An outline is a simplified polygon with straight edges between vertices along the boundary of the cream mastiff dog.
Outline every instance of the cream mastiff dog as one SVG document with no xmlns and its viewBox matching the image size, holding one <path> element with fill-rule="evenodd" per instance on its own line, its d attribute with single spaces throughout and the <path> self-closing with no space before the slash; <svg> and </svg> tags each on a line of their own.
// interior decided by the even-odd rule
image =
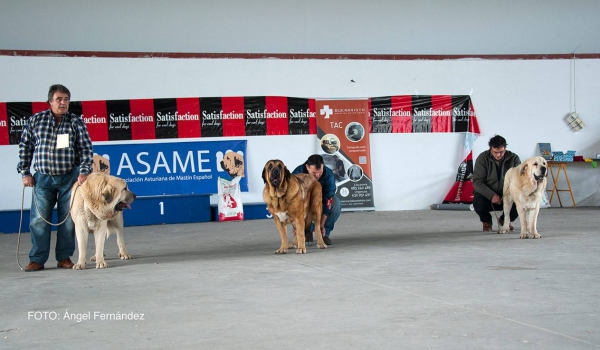
<svg viewBox="0 0 600 350">
<path fill-rule="evenodd" d="M 505 176 L 503 191 L 503 208 L 505 220 L 503 225 L 497 233 L 509 233 L 509 213 L 514 202 L 520 219 L 521 229 L 520 238 L 540 238 L 541 236 L 537 231 L 537 220 L 543 195 L 546 189 L 547 177 L 547 162 L 542 156 L 535 156 L 529 158 L 519 165 L 508 170 Z"/>
<path fill-rule="evenodd" d="M 132 258 L 127 251 L 124 243 L 123 216 L 122 210 L 129 207 L 136 197 L 134 193 L 128 190 L 126 182 L 117 177 L 102 173 L 91 173 L 87 178 L 83 185 L 74 184 L 71 193 L 71 206 L 70 213 L 75 226 L 76 235 L 78 244 L 79 258 L 73 269 L 79 270 L 86 268 L 87 243 L 89 234 L 94 234 L 96 253 L 91 259 L 96 261 L 96 268 L 106 268 L 109 266 L 104 259 L 104 242 L 112 232 L 116 232 L 119 251 L 118 256 L 125 260 Z"/>
</svg>

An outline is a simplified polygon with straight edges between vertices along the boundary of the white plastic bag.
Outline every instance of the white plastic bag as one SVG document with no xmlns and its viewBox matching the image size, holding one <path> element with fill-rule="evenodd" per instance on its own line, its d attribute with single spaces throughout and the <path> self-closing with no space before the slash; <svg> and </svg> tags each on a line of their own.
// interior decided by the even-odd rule
<svg viewBox="0 0 600 350">
<path fill-rule="evenodd" d="M 219 222 L 225 221 L 244 220 L 243 205 L 241 199 L 241 192 L 239 184 L 241 177 L 237 177 L 231 180 L 224 179 L 220 177 L 218 179 L 218 218 Z"/>
</svg>

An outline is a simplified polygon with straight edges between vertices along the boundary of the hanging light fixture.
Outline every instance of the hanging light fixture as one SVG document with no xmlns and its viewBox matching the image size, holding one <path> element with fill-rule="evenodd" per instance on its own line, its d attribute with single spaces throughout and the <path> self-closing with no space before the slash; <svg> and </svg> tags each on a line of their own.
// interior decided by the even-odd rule
<svg viewBox="0 0 600 350">
<path fill-rule="evenodd" d="M 566 121 L 572 131 L 577 132 L 581 130 L 585 125 L 583 121 L 581 119 L 576 112 L 573 112 L 566 116 Z"/>
<path fill-rule="evenodd" d="M 581 130 L 585 125 L 581 119 L 576 111 L 576 58 L 575 51 L 579 48 L 580 44 L 572 53 L 573 69 L 572 87 L 573 93 L 573 111 L 566 116 L 565 120 L 572 131 L 577 132 Z"/>
</svg>

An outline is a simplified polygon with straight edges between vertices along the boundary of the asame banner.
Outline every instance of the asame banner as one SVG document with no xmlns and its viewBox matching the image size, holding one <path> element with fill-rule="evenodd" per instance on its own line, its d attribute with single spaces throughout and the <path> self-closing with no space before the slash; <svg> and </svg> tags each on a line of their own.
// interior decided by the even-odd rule
<svg viewBox="0 0 600 350">
<path fill-rule="evenodd" d="M 193 138 L 317 134 L 315 99 L 275 96 L 237 97 L 201 97 L 154 99 L 110 100 L 71 102 L 70 111 L 83 117 L 93 141 L 113 141 Z M 467 95 L 404 95 L 368 98 L 369 120 L 368 133 L 426 133 L 449 132 L 471 132 L 479 134 L 479 128 L 471 98 Z M 47 102 L 0 102 L 0 145 L 11 145 L 19 143 L 23 127 L 31 115 L 49 108 Z"/>
<path fill-rule="evenodd" d="M 246 175 L 246 140 L 230 140 L 226 141 L 198 141 L 163 143 L 148 143 L 109 145 L 94 145 L 94 172 L 102 172 L 123 178 L 131 189 L 139 196 L 213 194 L 218 192 L 218 177 L 239 181 L 240 190 L 248 192 L 248 183 Z"/>
</svg>

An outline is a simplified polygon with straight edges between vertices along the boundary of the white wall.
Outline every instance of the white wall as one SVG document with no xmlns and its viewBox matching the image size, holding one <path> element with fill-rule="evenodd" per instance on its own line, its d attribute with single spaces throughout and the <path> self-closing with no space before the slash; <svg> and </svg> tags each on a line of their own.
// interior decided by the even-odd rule
<svg viewBox="0 0 600 350">
<path fill-rule="evenodd" d="M 510 149 L 524 158 L 537 154 L 537 142 L 550 142 L 555 150 L 573 150 L 586 157 L 593 157 L 600 152 L 600 78 L 600 59 L 577 60 L 574 80 L 572 76 L 573 60 L 481 60 L 405 61 L 359 60 L 207 59 L 156 59 L 29 57 L 0 56 L 0 101 L 44 101 L 49 84 L 61 83 L 69 87 L 75 100 L 129 99 L 198 96 L 250 96 L 273 95 L 300 97 L 343 98 L 423 94 L 471 94 L 483 135 L 475 143 L 475 155 L 486 149 L 488 139 L 498 133 L 507 138 Z M 371 147 L 376 210 L 428 209 L 431 204 L 441 202 L 455 179 L 463 140 L 461 134 L 371 134 Z M 314 135 L 284 136 L 247 137 L 249 158 L 248 170 L 250 192 L 244 194 L 244 201 L 260 201 L 263 184 L 260 176 L 264 163 L 270 158 L 280 158 L 292 167 L 303 162 L 307 156 L 316 151 Z M 16 167 L 18 159 L 16 146 L 0 146 L 1 178 L 6 179 L 0 183 L 0 210 L 20 208 L 22 186 Z M 585 205 L 600 205 L 597 183 L 584 187 L 572 182 L 577 201 L 583 201 Z M 575 80 L 577 111 L 587 126 L 575 134 L 567 128 L 564 118 L 573 108 L 572 84 Z M 598 171 L 585 167 L 573 167 L 572 178 L 598 176 Z M 30 202 L 27 194 L 26 208 Z"/>
<path fill-rule="evenodd" d="M 89 1 L 81 0 L 24 1 L 0 0 L 0 49 L 25 50 L 177 52 L 380 54 L 561 54 L 575 52 L 581 53 L 600 53 L 600 20 L 600 2 L 596 0 L 514 0 L 492 1 L 470 0 L 372 0 L 368 1 L 354 0 L 223 0 L 219 1 L 175 0 L 170 1 L 150 0 L 139 2 L 116 0 Z"/>
</svg>

